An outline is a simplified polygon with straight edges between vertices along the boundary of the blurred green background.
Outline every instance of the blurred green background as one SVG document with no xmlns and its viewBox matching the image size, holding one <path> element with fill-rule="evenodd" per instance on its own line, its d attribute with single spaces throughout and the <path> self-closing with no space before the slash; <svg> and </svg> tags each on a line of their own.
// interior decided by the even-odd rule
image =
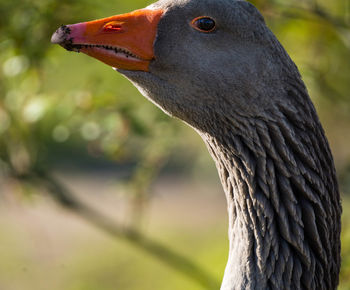
<svg viewBox="0 0 350 290">
<path fill-rule="evenodd" d="M 143 0 L 124 1 L 60 0 L 0 0 L 0 290 L 34 290 L 185 289 L 217 289 L 223 274 L 228 250 L 225 200 L 214 165 L 199 137 L 179 120 L 171 119 L 142 97 L 128 81 L 109 67 L 87 56 L 67 52 L 61 48 L 50 44 L 51 34 L 62 24 L 76 23 L 126 12 L 146 6 L 151 3 Z M 342 254 L 341 290 L 350 289 L 350 28 L 350 1 L 313 1 L 258 0 L 252 1 L 262 12 L 269 26 L 281 41 L 300 69 L 317 109 L 333 151 L 343 199 Z"/>
</svg>

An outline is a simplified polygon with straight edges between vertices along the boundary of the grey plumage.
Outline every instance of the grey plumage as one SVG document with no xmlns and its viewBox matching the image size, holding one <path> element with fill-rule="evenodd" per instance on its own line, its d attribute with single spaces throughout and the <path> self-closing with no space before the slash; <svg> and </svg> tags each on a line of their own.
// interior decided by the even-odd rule
<svg viewBox="0 0 350 290">
<path fill-rule="evenodd" d="M 155 58 L 151 63 L 149 72 L 120 70 L 143 94 L 167 113 L 183 120 L 200 134 L 216 164 L 228 203 L 230 252 L 221 289 L 337 289 L 340 264 L 340 224 L 341 206 L 333 160 L 325 135 L 297 68 L 283 48 L 265 24 L 263 18 L 253 5 L 245 1 L 225 0 L 162 0 L 148 7 L 152 9 L 159 8 L 167 10 L 159 22 L 157 38 L 154 44 Z M 207 34 L 196 31 L 188 23 L 202 14 L 216 19 L 217 30 Z"/>
<path fill-rule="evenodd" d="M 157 6 L 169 5 L 168 11 L 160 23 L 156 47 L 156 60 L 151 67 L 151 76 L 136 72 L 122 72 L 148 97 L 168 113 L 182 119 L 196 129 L 202 137 L 216 163 L 228 202 L 230 250 L 229 258 L 222 289 L 336 289 L 340 264 L 340 216 L 341 210 L 333 160 L 321 125 L 296 67 L 274 36 L 265 25 L 261 16 L 250 3 L 239 1 L 208 1 L 182 1 L 181 5 L 173 1 L 161 1 Z M 188 12 L 191 16 L 210 15 L 226 30 L 213 36 L 197 35 L 187 38 L 186 30 L 179 22 Z"/>
</svg>

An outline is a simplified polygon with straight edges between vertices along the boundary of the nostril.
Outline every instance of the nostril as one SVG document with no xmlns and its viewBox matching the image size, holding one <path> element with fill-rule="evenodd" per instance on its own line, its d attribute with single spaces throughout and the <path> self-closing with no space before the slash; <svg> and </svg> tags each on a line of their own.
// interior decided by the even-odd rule
<svg viewBox="0 0 350 290">
<path fill-rule="evenodd" d="M 104 27 L 104 31 L 117 32 L 123 31 L 122 30 L 122 24 L 119 22 L 114 21 L 107 23 Z"/>
</svg>

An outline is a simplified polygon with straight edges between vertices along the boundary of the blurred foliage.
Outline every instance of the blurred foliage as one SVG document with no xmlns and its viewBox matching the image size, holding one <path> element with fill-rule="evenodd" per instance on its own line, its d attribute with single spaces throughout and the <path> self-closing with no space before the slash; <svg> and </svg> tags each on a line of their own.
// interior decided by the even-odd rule
<svg viewBox="0 0 350 290">
<path fill-rule="evenodd" d="M 205 168 L 209 166 L 208 173 L 213 173 L 213 165 L 203 145 L 199 145 L 200 139 L 179 121 L 171 119 L 141 96 L 125 79 L 106 66 L 86 56 L 68 53 L 61 48 L 50 44 L 50 36 L 60 24 L 75 23 L 125 12 L 146 6 L 149 2 L 142 0 L 125 1 L 61 0 L 0 0 L 0 167 L 3 177 L 15 180 L 28 193 L 28 184 L 37 186 L 39 180 L 44 183 L 51 172 L 59 169 L 63 170 L 103 168 L 123 168 L 125 189 L 131 199 L 130 222 L 131 227 L 138 227 L 142 216 L 152 192 L 151 187 L 152 183 L 166 163 L 168 170 L 187 173 L 199 168 L 205 173 Z M 268 24 L 286 48 L 299 67 L 318 110 L 331 144 L 337 166 L 342 193 L 350 193 L 350 139 L 348 127 L 350 120 L 350 1 L 313 1 L 257 0 L 252 2 L 262 11 Z M 349 226 L 345 219 L 343 237 L 343 273 L 344 289 L 350 289 Z"/>
<path fill-rule="evenodd" d="M 0 72 L 0 153 L 1 165 L 8 174 L 16 178 L 25 178 L 35 173 L 51 170 L 61 165 L 81 167 L 81 163 L 87 167 L 113 165 L 117 161 L 121 163 L 136 163 L 135 174 L 131 174 L 129 186 L 136 187 L 129 190 L 139 197 L 147 190 L 150 181 L 167 158 L 167 148 L 172 146 L 179 128 L 154 106 L 134 97 L 136 90 L 132 88 L 123 80 L 109 69 L 88 59 L 70 55 L 64 59 L 65 52 L 58 47 L 54 48 L 50 43 L 50 36 L 60 24 L 77 22 L 97 16 L 95 10 L 108 10 L 112 8 L 102 3 L 98 5 L 93 1 L 21 1 L 0 1 L 1 20 L 0 25 L 0 46 L 1 50 L 0 61 L 2 65 Z M 146 5 L 140 1 L 132 4 Z M 121 10 L 123 5 L 114 4 Z"/>
</svg>

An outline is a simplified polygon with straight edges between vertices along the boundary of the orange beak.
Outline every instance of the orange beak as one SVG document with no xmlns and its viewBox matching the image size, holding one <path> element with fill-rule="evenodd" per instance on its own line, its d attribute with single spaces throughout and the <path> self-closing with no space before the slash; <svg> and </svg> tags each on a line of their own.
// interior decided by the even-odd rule
<svg viewBox="0 0 350 290">
<path fill-rule="evenodd" d="M 131 70 L 148 71 L 150 62 L 154 59 L 154 42 L 156 37 L 158 24 L 160 19 L 164 12 L 163 10 L 155 10 L 141 9 L 126 14 L 118 15 L 98 20 L 70 25 L 60 27 L 54 34 L 51 39 L 52 43 L 60 44 L 68 50 L 72 50 L 84 53 L 118 69 Z"/>
</svg>

